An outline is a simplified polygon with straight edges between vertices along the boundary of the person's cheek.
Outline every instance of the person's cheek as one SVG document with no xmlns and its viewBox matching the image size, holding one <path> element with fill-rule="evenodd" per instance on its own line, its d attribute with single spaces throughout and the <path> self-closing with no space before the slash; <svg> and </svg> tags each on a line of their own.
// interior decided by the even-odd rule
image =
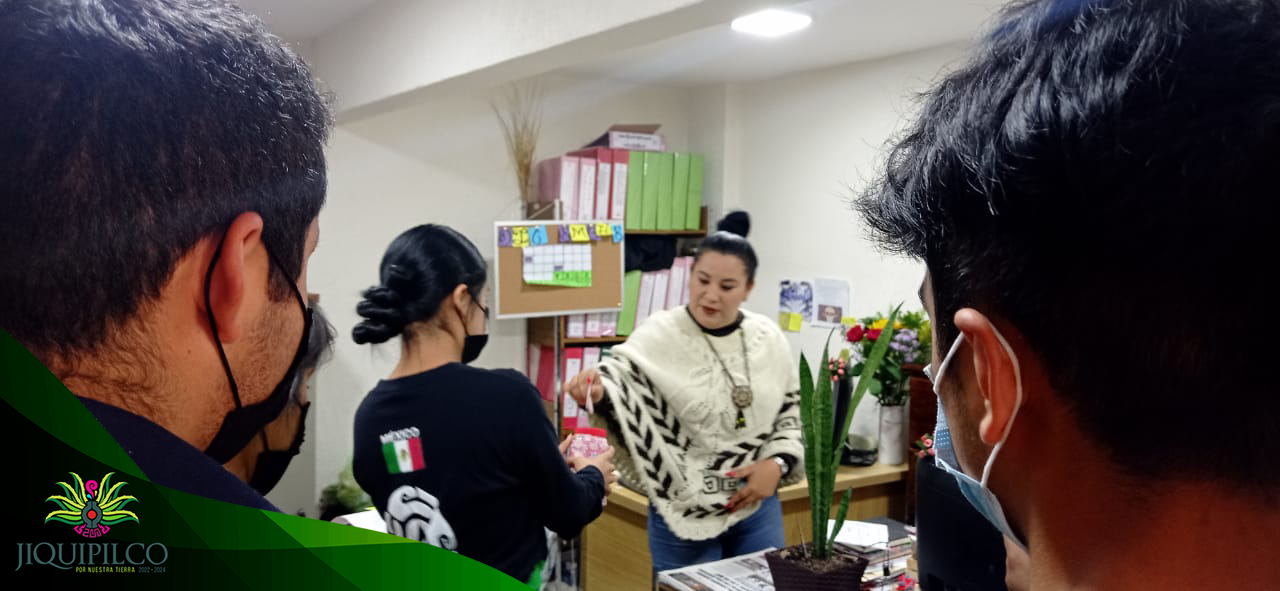
<svg viewBox="0 0 1280 591">
<path fill-rule="evenodd" d="M 276 450 L 284 450 L 288 448 L 292 442 L 292 439 L 297 430 L 298 423 L 298 419 L 297 415 L 291 415 L 288 420 L 283 421 L 276 433 L 271 438 L 271 449 Z"/>
</svg>

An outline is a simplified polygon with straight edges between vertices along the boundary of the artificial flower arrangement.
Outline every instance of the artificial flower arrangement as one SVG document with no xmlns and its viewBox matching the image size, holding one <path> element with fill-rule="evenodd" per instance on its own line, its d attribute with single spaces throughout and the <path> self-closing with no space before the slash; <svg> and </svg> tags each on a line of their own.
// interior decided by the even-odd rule
<svg viewBox="0 0 1280 591">
<path fill-rule="evenodd" d="M 847 368 L 850 375 L 860 375 L 873 346 L 884 330 L 890 330 L 892 334 L 888 353 L 879 367 L 869 379 L 868 392 L 877 399 L 882 406 L 895 406 L 905 404 L 908 392 L 906 385 L 907 375 L 903 370 L 904 365 L 927 363 L 931 354 L 931 332 L 928 320 L 924 312 L 903 312 L 891 326 L 886 315 L 863 318 L 846 331 L 846 339 L 853 347 L 852 367 Z"/>
<path fill-rule="evenodd" d="M 926 433 L 916 440 L 913 445 L 915 449 L 914 452 L 919 458 L 923 458 L 927 456 L 935 456 L 936 454 L 933 445 L 932 433 Z"/>
</svg>

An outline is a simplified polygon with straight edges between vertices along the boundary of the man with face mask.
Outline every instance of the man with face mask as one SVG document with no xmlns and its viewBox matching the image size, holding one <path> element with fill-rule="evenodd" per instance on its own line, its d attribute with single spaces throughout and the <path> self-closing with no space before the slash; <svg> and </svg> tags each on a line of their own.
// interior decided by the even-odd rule
<svg viewBox="0 0 1280 591">
<path fill-rule="evenodd" d="M 305 357 L 311 313 L 305 303 L 306 263 L 318 240 L 317 216 L 325 195 L 324 144 L 332 116 L 303 61 L 232 2 L 171 0 L 17 0 L 0 4 L 0 126 L 6 137 L 0 148 L 0 326 L 32 352 L 80 399 L 152 482 L 194 494 L 253 507 L 274 509 L 262 496 L 222 467 L 286 408 L 301 358 Z"/>
<path fill-rule="evenodd" d="M 1029 556 L 1027 580 L 1032 589 L 1186 589 L 1202 585 L 1205 564 L 1228 564 L 1231 588 L 1272 589 L 1280 579 L 1280 470 L 1280 404 L 1270 366 L 1274 337 L 1249 316 L 1274 307 L 1253 259 L 1270 255 L 1279 225 L 1274 170 L 1280 151 L 1280 3 L 1269 0 L 1031 1 L 1010 7 L 974 56 L 927 95 L 917 121 L 892 152 L 885 177 L 860 200 L 860 210 L 884 246 L 924 261 L 927 269 L 921 297 L 933 321 L 936 342 L 931 374 L 938 397 L 937 465 L 950 473 L 973 506 Z"/>
<path fill-rule="evenodd" d="M 281 480 L 293 458 L 299 454 L 305 437 L 306 418 L 311 405 L 307 384 L 313 373 L 331 354 L 335 331 L 319 307 L 313 306 L 312 319 L 304 355 L 300 359 L 286 406 L 276 419 L 263 428 L 236 456 L 226 463 L 225 467 L 263 495 L 267 495 Z"/>
</svg>

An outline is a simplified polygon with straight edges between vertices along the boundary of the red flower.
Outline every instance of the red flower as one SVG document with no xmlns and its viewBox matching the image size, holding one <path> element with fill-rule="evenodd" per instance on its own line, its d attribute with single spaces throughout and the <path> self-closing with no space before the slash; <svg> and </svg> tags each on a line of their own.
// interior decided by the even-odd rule
<svg viewBox="0 0 1280 591">
<path fill-rule="evenodd" d="M 846 338 L 849 342 L 854 343 L 860 341 L 863 337 L 865 330 L 861 325 L 855 325 L 846 333 Z"/>
<path fill-rule="evenodd" d="M 867 332 L 867 338 L 872 341 L 874 341 L 878 339 L 883 329 L 872 329 Z"/>
</svg>

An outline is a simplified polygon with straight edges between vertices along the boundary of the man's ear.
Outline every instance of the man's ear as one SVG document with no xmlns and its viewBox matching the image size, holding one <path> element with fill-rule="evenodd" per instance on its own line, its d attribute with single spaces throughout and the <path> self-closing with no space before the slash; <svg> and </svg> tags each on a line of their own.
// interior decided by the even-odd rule
<svg viewBox="0 0 1280 591">
<path fill-rule="evenodd" d="M 245 335 L 247 301 L 246 294 L 259 283 L 269 280 L 269 275 L 259 267 L 269 264 L 261 239 L 263 224 L 261 217 L 257 213 L 245 212 L 236 217 L 224 234 L 210 241 L 207 256 L 210 261 L 220 245 L 221 250 L 208 278 L 209 286 L 208 304 L 213 313 L 219 340 L 224 343 L 233 343 Z M 205 302 L 201 285 L 199 305 L 205 312 Z M 257 289 L 265 296 L 265 287 Z"/>
<path fill-rule="evenodd" d="M 986 445 L 994 445 L 1002 438 L 1011 421 L 1017 405 L 1017 377 L 1013 360 L 997 335 L 995 327 L 985 315 L 971 308 L 964 308 L 956 312 L 955 324 L 964 335 L 973 351 L 972 360 L 976 386 L 982 397 L 983 411 L 979 426 L 979 436 Z"/>
</svg>

